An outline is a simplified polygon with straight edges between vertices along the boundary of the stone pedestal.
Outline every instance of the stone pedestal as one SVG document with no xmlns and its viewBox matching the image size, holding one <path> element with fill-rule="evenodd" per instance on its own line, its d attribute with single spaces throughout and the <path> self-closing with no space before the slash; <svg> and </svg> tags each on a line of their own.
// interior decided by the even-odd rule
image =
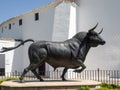
<svg viewBox="0 0 120 90">
<path fill-rule="evenodd" d="M 23 83 L 19 83 L 19 81 L 7 81 L 2 83 L 1 86 L 1 90 L 76 90 L 78 87 L 83 86 L 87 86 L 91 88 L 96 88 L 94 87 L 99 86 L 100 82 L 93 81 L 83 80 L 76 81 L 76 80 L 63 81 L 59 80 L 54 81 L 52 80 L 48 80 L 43 82 L 35 81 L 26 81 Z"/>
</svg>

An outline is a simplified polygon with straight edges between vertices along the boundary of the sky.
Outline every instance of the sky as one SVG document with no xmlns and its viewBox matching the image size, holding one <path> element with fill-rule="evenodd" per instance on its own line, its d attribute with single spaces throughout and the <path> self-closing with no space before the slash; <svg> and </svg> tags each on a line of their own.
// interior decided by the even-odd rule
<svg viewBox="0 0 120 90">
<path fill-rule="evenodd" d="M 52 1 L 53 0 L 0 0 L 0 23 L 4 22 L 5 20 L 9 20 L 8 19 L 21 14 L 33 9 L 37 8 L 48 3 Z"/>
</svg>

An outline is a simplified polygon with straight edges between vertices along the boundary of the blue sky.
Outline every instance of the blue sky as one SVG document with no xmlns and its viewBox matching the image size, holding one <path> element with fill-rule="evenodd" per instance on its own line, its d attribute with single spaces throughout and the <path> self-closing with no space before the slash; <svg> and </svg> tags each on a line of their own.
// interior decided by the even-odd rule
<svg viewBox="0 0 120 90">
<path fill-rule="evenodd" d="M 0 23 L 1 23 L 6 20 L 10 18 L 18 15 L 26 12 L 27 11 L 28 11 L 41 6 L 47 4 L 47 3 L 53 1 L 51 0 L 0 0 Z"/>
</svg>

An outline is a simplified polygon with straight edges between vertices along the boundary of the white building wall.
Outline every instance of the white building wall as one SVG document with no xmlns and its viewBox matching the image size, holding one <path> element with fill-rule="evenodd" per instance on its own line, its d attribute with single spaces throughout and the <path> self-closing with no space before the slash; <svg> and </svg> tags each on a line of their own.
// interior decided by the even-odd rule
<svg viewBox="0 0 120 90">
<path fill-rule="evenodd" d="M 63 2 L 61 3 L 55 7 L 51 7 L 43 10 L 42 11 L 38 9 L 38 10 L 33 11 L 24 15 L 20 16 L 23 22 L 22 26 L 19 26 L 16 24 L 17 22 L 13 25 L 16 25 L 13 27 L 12 25 L 11 33 L 10 31 L 6 32 L 4 31 L 3 37 L 6 37 L 5 33 L 6 34 L 9 34 L 8 38 L 13 38 L 12 36 L 16 37 L 14 38 L 19 38 L 15 36 L 20 33 L 20 32 L 14 33 L 13 32 L 16 28 L 14 27 L 18 27 L 18 30 L 21 31 L 21 36 L 22 39 L 25 40 L 30 38 L 36 41 L 37 40 L 59 41 L 63 41 L 67 39 L 72 37 L 76 32 L 76 7 L 72 4 L 69 2 Z M 22 47 L 15 50 L 19 50 L 23 53 L 21 54 L 16 52 L 12 54 L 16 54 L 17 55 L 13 55 L 15 59 L 19 58 L 19 60 L 22 64 L 21 65 L 21 70 L 22 70 L 28 66 L 29 64 L 28 52 L 28 48 L 30 44 L 31 43 L 27 43 Z M 37 21 L 35 21 L 35 13 L 39 13 L 39 20 Z M 50 66 L 46 64 L 46 71 L 53 70 Z M 13 63 L 16 64 L 18 61 L 13 60 Z M 10 22 L 18 21 L 16 17 L 16 19 Z M 17 68 L 13 68 L 14 70 L 12 71 L 17 71 Z M 16 65 L 11 64 L 14 67 L 16 67 Z M 8 24 L 7 22 L 6 26 Z"/>
<path fill-rule="evenodd" d="M 40 9 L 40 11 L 38 10 L 31 13 L 25 16 L 24 16 L 23 20 L 24 18 L 23 31 L 23 38 L 26 39 L 31 38 L 37 40 L 51 40 L 53 27 L 53 23 L 54 19 L 53 21 L 54 17 L 54 8 L 52 7 L 41 11 Z M 35 13 L 39 13 L 39 20 L 37 21 L 35 21 L 35 15 L 34 17 Z"/>
<path fill-rule="evenodd" d="M 14 50 L 13 49 L 13 53 L 14 57 L 13 55 L 12 68 L 12 72 L 22 72 L 23 70 L 22 66 L 23 58 L 24 58 L 23 55 L 24 54 L 23 51 L 23 46 L 18 48 Z M 19 44 L 21 42 L 15 42 L 15 46 Z"/>
<path fill-rule="evenodd" d="M 62 3 L 58 5 L 55 9 L 54 25 L 53 29 L 52 40 L 53 41 L 63 41 L 67 39 L 68 39 L 69 26 L 70 12 L 70 8 L 71 4 L 69 3 L 62 2 Z"/>
<path fill-rule="evenodd" d="M 16 50 L 9 51 L 4 53 L 0 53 L 0 54 L 4 54 L 5 55 L 5 59 L 4 57 L 5 60 L 1 60 L 3 61 L 5 66 L 5 71 L 7 75 L 7 72 L 16 72 L 14 71 L 19 72 L 21 72 L 22 67 L 20 67 L 22 63 L 21 60 L 22 53 L 21 50 L 20 51 L 21 47 L 20 49 Z M 0 49 L 1 51 L 2 47 L 13 47 L 17 44 L 19 44 L 13 41 L 1 40 L 0 41 Z"/>
<path fill-rule="evenodd" d="M 8 38 L 17 39 L 21 39 L 25 40 L 30 38 L 31 39 L 36 40 L 34 41 L 41 40 L 46 40 L 51 41 L 52 39 L 53 26 L 54 20 L 54 6 L 50 6 L 52 7 L 41 9 L 42 8 L 38 9 L 37 9 L 22 15 L 15 18 L 13 18 L 7 22 L 5 22 L 5 23 L 1 25 L 0 30 L 0 38 Z M 31 43 L 32 42 L 29 42 L 27 43 L 23 46 L 20 47 L 15 50 L 15 51 L 17 51 L 12 54 L 11 52 L 11 59 L 13 59 L 13 62 L 11 62 L 12 67 L 11 67 L 13 71 L 23 71 L 23 69 L 29 65 L 28 52 L 28 48 Z M 35 21 L 35 13 L 39 13 L 39 20 L 37 21 Z M 20 64 L 21 69 L 19 70 L 19 68 L 15 64 L 17 63 L 18 65 L 20 61 L 21 66 Z M 22 19 L 22 24 L 20 27 L 19 24 L 19 19 Z M 46 65 L 46 69 L 48 70 L 49 69 L 48 65 Z M 9 24 L 11 24 L 11 29 L 9 29 Z M 7 44 L 8 46 L 6 47 L 11 47 L 9 46 L 11 45 Z M 16 46 L 18 44 L 17 42 Z M 13 58 L 14 56 L 14 60 Z M 10 71 L 9 69 L 8 71 Z M 20 52 L 17 52 L 18 51 Z M 17 59 L 18 58 L 20 59 Z"/>
<path fill-rule="evenodd" d="M 72 38 L 77 32 L 77 22 L 76 13 L 77 11 L 76 10 L 77 6 L 75 4 L 74 2 L 74 4 L 70 6 L 70 12 L 69 25 L 69 30 L 68 35 L 69 33 L 68 38 L 68 39 Z"/>
<path fill-rule="evenodd" d="M 75 3 L 71 3 L 74 5 L 71 5 L 70 10 L 70 16 L 69 21 L 70 19 L 69 24 L 69 30 L 68 34 L 70 35 L 68 35 L 68 39 L 72 38 L 77 32 L 77 20 L 76 16 L 77 10 L 76 12 L 77 5 L 76 7 Z M 71 78 L 71 77 L 75 78 L 76 76 L 77 75 L 72 71 L 75 71 L 73 69 L 69 69 L 67 74 L 67 78 Z M 72 75 L 71 76 L 71 72 L 73 72 Z"/>
<path fill-rule="evenodd" d="M 96 23 L 99 22 L 99 24 L 96 30 L 98 33 L 103 26 L 104 30 L 101 36 L 105 39 L 106 43 L 104 46 L 99 46 L 96 48 L 90 50 L 86 59 L 85 63 L 87 67 L 87 69 L 98 69 L 96 68 L 105 69 L 112 69 L 119 70 L 120 68 L 120 54 L 119 56 L 120 50 L 120 29 L 119 31 L 120 23 L 120 11 L 119 13 L 120 5 L 120 0 L 78 0 L 79 4 L 80 4 L 78 8 L 77 9 L 78 13 L 77 15 L 78 21 L 77 25 L 78 27 L 78 31 L 86 31 L 94 26 L 95 26 Z"/>
<path fill-rule="evenodd" d="M 23 25 L 19 26 L 19 19 L 23 18 L 22 17 L 20 18 L 14 19 L 7 22 L 2 25 L 0 29 L 0 38 L 9 38 L 18 39 L 22 39 L 22 26 Z M 11 24 L 11 29 L 9 29 L 9 24 Z"/>
<path fill-rule="evenodd" d="M 47 9 L 41 11 L 40 9 L 40 11 L 38 10 L 27 15 L 23 17 L 24 22 L 23 25 L 23 39 L 25 40 L 30 38 L 36 41 L 40 40 L 44 40 L 51 41 L 52 39 L 53 26 L 54 20 L 54 7 L 51 7 Z M 29 65 L 28 50 L 28 48 L 31 43 L 26 43 L 23 48 L 24 48 L 23 53 L 24 53 L 23 56 L 23 62 L 22 66 L 23 64 L 23 69 Z M 39 13 L 39 20 L 37 21 L 36 22 L 34 17 L 35 13 Z M 47 64 L 46 67 L 47 71 L 49 69 Z"/>
</svg>

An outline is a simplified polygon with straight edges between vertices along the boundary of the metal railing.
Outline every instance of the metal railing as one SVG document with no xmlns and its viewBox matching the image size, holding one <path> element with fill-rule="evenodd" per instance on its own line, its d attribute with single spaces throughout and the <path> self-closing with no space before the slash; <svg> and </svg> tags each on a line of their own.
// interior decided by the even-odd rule
<svg viewBox="0 0 120 90">
<path fill-rule="evenodd" d="M 85 70 L 81 73 L 77 73 L 70 71 L 67 72 L 65 76 L 67 78 L 65 79 L 72 80 L 92 80 L 106 83 L 111 84 L 113 84 L 120 85 L 120 71 L 118 70 L 102 70 L 99 69 L 95 70 Z M 61 80 L 60 75 L 61 77 L 62 71 L 56 70 L 57 71 L 52 71 L 40 72 L 40 73 L 45 80 Z M 6 73 L 0 73 L 0 79 L 11 78 L 18 78 L 20 77 L 22 73 L 20 72 L 10 72 Z M 37 78 L 30 72 L 29 71 L 26 75 L 24 80 L 37 80 Z"/>
</svg>

